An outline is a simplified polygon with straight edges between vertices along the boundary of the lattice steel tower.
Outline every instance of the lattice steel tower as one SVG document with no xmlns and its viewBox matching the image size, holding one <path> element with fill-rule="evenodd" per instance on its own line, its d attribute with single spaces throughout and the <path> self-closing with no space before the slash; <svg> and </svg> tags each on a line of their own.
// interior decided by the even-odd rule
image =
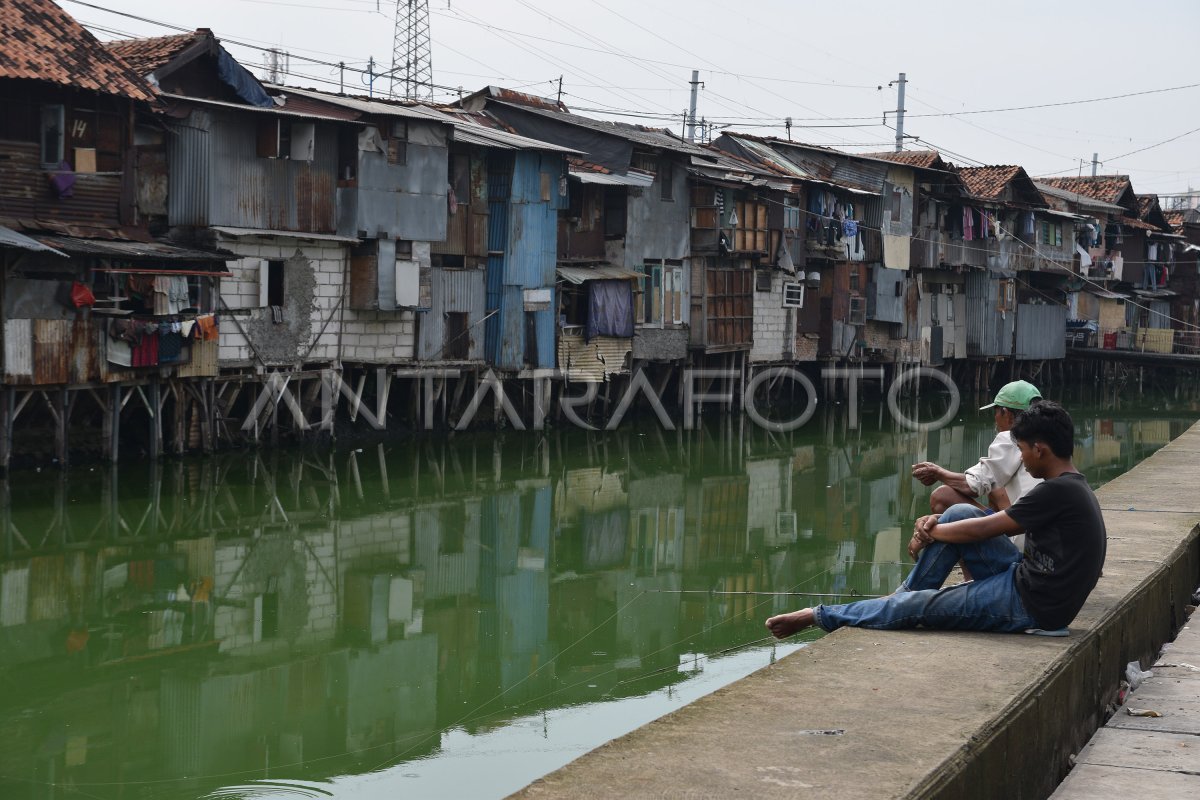
<svg viewBox="0 0 1200 800">
<path fill-rule="evenodd" d="M 393 97 L 402 97 L 406 99 L 427 99 L 433 96 L 430 21 L 428 0 L 397 0 L 393 58 L 391 74 L 390 92 Z"/>
</svg>

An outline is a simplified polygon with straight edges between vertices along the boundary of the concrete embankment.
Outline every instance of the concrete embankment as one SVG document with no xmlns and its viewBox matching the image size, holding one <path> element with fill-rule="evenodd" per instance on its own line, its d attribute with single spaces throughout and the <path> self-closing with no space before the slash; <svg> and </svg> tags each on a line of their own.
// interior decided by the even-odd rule
<svg viewBox="0 0 1200 800">
<path fill-rule="evenodd" d="M 1104 575 L 1065 638 L 921 631 L 889 632 L 843 629 L 693 704 L 600 747 L 517 793 L 524 798 L 603 797 L 1004 798 L 1049 796 L 1068 771 L 1070 761 L 1102 723 L 1128 661 L 1148 663 L 1183 621 L 1184 608 L 1200 577 L 1200 423 L 1129 472 L 1099 490 L 1110 541 Z"/>
</svg>

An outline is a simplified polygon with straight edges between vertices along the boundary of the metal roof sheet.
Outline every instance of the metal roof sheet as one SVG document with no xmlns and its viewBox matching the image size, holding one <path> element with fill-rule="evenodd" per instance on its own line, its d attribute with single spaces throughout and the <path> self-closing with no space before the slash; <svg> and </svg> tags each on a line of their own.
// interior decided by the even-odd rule
<svg viewBox="0 0 1200 800">
<path fill-rule="evenodd" d="M 566 112 L 555 111 L 492 98 L 490 102 L 520 111 L 558 121 L 563 123 L 597 131 L 646 146 L 694 155 L 707 155 L 707 150 L 665 132 L 627 124 L 595 119 Z"/>
<path fill-rule="evenodd" d="M 32 237 L 45 246 L 68 253 L 130 259 L 208 261 L 223 262 L 235 256 L 231 253 L 222 251 L 218 252 L 188 248 L 161 242 L 146 242 L 81 238 L 61 235 L 39 234 Z"/>
<path fill-rule="evenodd" d="M 461 121 L 451 117 L 446 118 L 454 127 L 454 141 L 482 146 L 509 149 L 537 150 L 576 154 L 582 151 L 531 138 L 494 128 L 467 121 Z"/>
<path fill-rule="evenodd" d="M 645 277 L 640 273 L 634 272 L 620 267 L 612 266 L 596 266 L 594 267 L 557 267 L 557 273 L 559 277 L 573 284 L 581 284 L 588 280 L 638 279 Z"/>
<path fill-rule="evenodd" d="M 651 186 L 654 180 L 654 174 L 633 172 L 622 175 L 582 170 L 570 169 L 570 177 L 575 178 L 586 184 L 646 187 Z"/>
<path fill-rule="evenodd" d="M 316 119 L 340 122 L 347 121 L 344 115 L 338 114 L 335 109 L 328 113 L 317 113 L 307 110 L 301 111 L 289 110 L 284 106 L 262 107 L 241 103 L 213 100 L 163 92 L 160 96 L 168 100 L 224 108 L 253 113 L 260 113 L 281 115 L 303 119 Z"/>
<path fill-rule="evenodd" d="M 0 226 L 0 246 L 11 247 L 37 252 L 47 252 L 64 257 L 69 257 L 67 254 L 23 234 L 6 227 Z"/>
<path fill-rule="evenodd" d="M 1101 298 L 1117 300 L 1127 300 L 1127 296 L 1110 291 L 1103 288 L 1091 285 L 1084 285 L 1083 291 Z"/>
<path fill-rule="evenodd" d="M 351 243 L 358 243 L 358 238 L 327 234 L 281 230 L 243 228 L 227 226 L 211 226 L 211 229 L 234 237 L 255 236 L 267 236 L 286 237 L 298 239 L 333 241 Z"/>
<path fill-rule="evenodd" d="M 267 84 L 269 90 L 285 97 L 285 110 L 287 106 L 286 99 L 288 95 L 296 95 L 365 114 L 400 117 L 410 119 L 420 119 L 448 124 L 453 122 L 447 115 L 422 105 L 409 105 L 370 98 L 347 96 L 290 86 Z"/>
</svg>

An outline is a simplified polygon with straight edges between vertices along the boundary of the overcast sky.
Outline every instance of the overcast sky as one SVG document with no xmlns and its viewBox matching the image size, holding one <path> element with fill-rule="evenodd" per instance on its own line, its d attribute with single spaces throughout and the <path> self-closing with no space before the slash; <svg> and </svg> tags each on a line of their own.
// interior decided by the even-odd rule
<svg viewBox="0 0 1200 800">
<path fill-rule="evenodd" d="M 921 137 L 906 148 L 935 146 L 956 163 L 1022 164 L 1032 175 L 1063 174 L 1090 174 L 1091 153 L 1099 152 L 1101 173 L 1131 173 L 1137 192 L 1170 193 L 1200 187 L 1200 86 L 1091 103 L 950 117 L 938 114 L 1069 102 L 1200 84 L 1197 57 L 1200 4 L 1192 0 L 1120 2 L 1113 0 L 1010 0 L 1004 4 L 952 0 L 846 3 L 769 0 L 430 0 L 434 83 L 470 91 L 490 83 L 555 97 L 561 74 L 564 103 L 585 113 L 680 129 L 692 68 L 700 70 L 699 114 L 722 125 L 758 134 L 785 136 L 784 117 L 793 118 L 792 138 L 860 151 L 893 149 L 895 132 L 882 125 L 884 110 L 896 109 L 896 74 L 908 74 L 906 133 Z M 372 55 L 383 72 L 391 68 L 396 3 L 383 0 L 208 0 L 202 3 L 155 0 L 88 0 L 89 4 L 189 29 L 210 27 L 241 62 L 261 75 L 265 54 L 227 40 L 283 49 L 291 54 L 289 84 L 337 89 L 338 69 L 301 60 L 311 58 L 363 69 Z M 170 34 L 170 29 L 66 0 L 58 2 L 103 39 Z M 347 92 L 366 92 L 365 75 L 346 72 Z M 390 81 L 383 77 L 374 89 L 387 93 Z"/>
</svg>

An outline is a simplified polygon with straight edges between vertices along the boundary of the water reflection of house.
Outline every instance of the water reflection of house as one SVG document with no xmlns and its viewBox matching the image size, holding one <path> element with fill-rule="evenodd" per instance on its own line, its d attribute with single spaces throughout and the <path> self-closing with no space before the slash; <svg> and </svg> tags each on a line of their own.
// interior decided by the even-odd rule
<svg viewBox="0 0 1200 800">
<path fill-rule="evenodd" d="M 167 768 L 172 774 L 189 775 L 260 769 L 269 775 L 272 764 L 287 765 L 292 772 L 301 762 L 345 754 L 367 754 L 381 760 L 419 747 L 422 738 L 432 734 L 436 725 L 437 637 L 424 636 L 394 641 L 369 650 L 339 650 L 260 668 L 234 671 L 178 670 L 163 675 L 159 726 Z"/>
</svg>

